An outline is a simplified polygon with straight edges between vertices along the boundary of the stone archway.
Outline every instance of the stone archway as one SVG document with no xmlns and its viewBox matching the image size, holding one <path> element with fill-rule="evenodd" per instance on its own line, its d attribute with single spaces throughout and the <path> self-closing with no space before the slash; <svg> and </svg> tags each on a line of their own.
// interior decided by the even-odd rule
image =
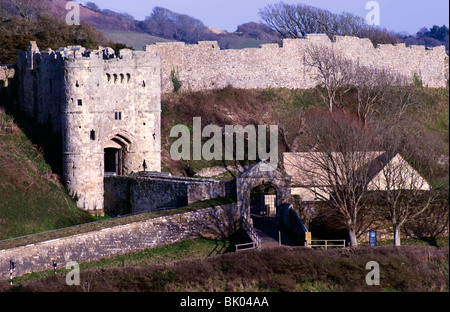
<svg viewBox="0 0 450 312">
<path fill-rule="evenodd" d="M 123 175 L 127 173 L 127 154 L 130 149 L 131 141 L 123 135 L 117 134 L 107 141 L 104 145 L 104 172 L 111 174 Z"/>
<path fill-rule="evenodd" d="M 258 185 L 254 187 L 250 190 L 250 211 L 251 215 L 257 215 L 262 216 L 275 217 L 276 215 L 277 198 L 279 197 L 279 192 L 275 185 L 270 182 L 266 182 L 266 183 Z"/>
<path fill-rule="evenodd" d="M 286 202 L 290 202 L 291 184 L 291 177 L 278 169 L 267 171 L 261 170 L 261 165 L 265 163 L 263 160 L 239 176 L 236 180 L 236 187 L 237 203 L 239 216 L 249 219 L 250 217 L 250 195 L 253 188 L 263 184 L 267 184 L 269 183 L 275 187 L 277 191 L 276 206 L 279 206 Z"/>
</svg>

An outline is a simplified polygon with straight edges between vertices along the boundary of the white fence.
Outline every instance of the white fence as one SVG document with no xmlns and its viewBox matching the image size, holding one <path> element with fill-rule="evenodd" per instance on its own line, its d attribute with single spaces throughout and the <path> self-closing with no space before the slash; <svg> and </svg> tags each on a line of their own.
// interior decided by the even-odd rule
<svg viewBox="0 0 450 312">
<path fill-rule="evenodd" d="M 326 249 L 329 247 L 337 247 L 344 248 L 345 246 L 345 240 L 311 240 L 311 244 L 307 245 L 307 247 L 321 247 Z"/>
<path fill-rule="evenodd" d="M 242 217 L 241 222 L 243 229 L 248 235 L 252 241 L 252 242 L 240 244 L 236 244 L 236 252 L 238 252 L 240 248 L 241 250 L 246 249 L 251 249 L 260 248 L 261 244 L 261 240 L 258 234 L 251 224 L 250 224 L 248 220 Z"/>
</svg>

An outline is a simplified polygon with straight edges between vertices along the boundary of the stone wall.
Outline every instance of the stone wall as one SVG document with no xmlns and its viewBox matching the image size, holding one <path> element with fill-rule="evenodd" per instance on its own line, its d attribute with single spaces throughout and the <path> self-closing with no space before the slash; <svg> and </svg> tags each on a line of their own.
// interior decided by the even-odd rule
<svg viewBox="0 0 450 312">
<path fill-rule="evenodd" d="M 251 89 L 280 88 L 296 88 L 303 89 L 315 87 L 318 83 L 313 77 L 310 69 L 304 66 L 304 58 L 306 49 L 312 45 L 317 45 L 333 47 L 345 56 L 362 65 L 371 66 L 378 68 L 387 68 L 412 78 L 415 73 L 421 76 L 425 86 L 432 87 L 444 87 L 448 78 L 445 74 L 445 59 L 446 55 L 444 46 L 427 49 L 423 46 L 413 46 L 407 47 L 403 44 L 396 45 L 384 44 L 375 48 L 369 39 L 362 39 L 355 37 L 337 36 L 333 42 L 325 34 L 308 35 L 306 39 L 284 39 L 281 47 L 277 44 L 264 44 L 259 48 L 221 50 L 216 41 L 204 41 L 194 45 L 188 45 L 179 42 L 159 43 L 146 46 L 146 50 L 159 53 L 161 58 L 161 80 L 162 92 L 173 92 L 171 73 L 182 83 L 182 90 L 194 91 L 210 89 L 219 89 L 231 85 L 236 88 Z"/>
<path fill-rule="evenodd" d="M 6 110 L 6 106 L 13 102 L 13 91 L 12 89 L 13 85 L 13 81 L 15 73 L 15 69 L 9 65 L 0 65 L 0 113 L 5 112 Z"/>
<path fill-rule="evenodd" d="M 75 261 L 79 263 L 92 261 L 155 247 L 197 237 L 226 237 L 234 231 L 235 221 L 235 204 L 225 205 L 165 217 L 161 217 L 106 229 L 38 243 L 6 250 L 0 250 L 0 278 L 9 278 L 9 265 L 10 259 L 16 263 L 16 270 L 13 276 L 20 276 L 28 273 L 53 269 L 52 264 L 55 260 L 59 267 L 64 267 L 68 262 Z"/>
<path fill-rule="evenodd" d="M 141 172 L 127 176 L 109 176 L 104 178 L 105 200 L 105 212 L 110 216 L 139 212 L 143 212 L 173 208 L 186 206 L 200 200 L 204 200 L 213 199 L 218 197 L 231 196 L 230 189 L 227 182 L 217 181 L 209 179 L 202 179 L 183 177 L 175 177 L 162 174 Z"/>
<path fill-rule="evenodd" d="M 14 78 L 15 72 L 14 68 L 12 66 L 8 65 L 0 65 L 0 87 L 7 87 L 9 83 L 9 80 Z"/>
</svg>

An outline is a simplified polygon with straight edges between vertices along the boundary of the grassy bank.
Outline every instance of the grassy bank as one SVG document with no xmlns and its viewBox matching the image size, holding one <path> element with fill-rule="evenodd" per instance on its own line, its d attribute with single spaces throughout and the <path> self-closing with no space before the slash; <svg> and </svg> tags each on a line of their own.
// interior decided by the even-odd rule
<svg viewBox="0 0 450 312">
<path fill-rule="evenodd" d="M 449 291 L 449 275 L 448 248 L 422 247 L 395 247 L 391 246 L 375 247 L 361 247 L 353 249 L 318 250 L 301 247 L 290 248 L 286 247 L 248 251 L 237 253 L 222 253 L 230 243 L 225 241 L 217 241 L 195 240 L 116 258 L 88 264 L 81 267 L 81 286 L 67 286 L 65 280 L 66 271 L 62 270 L 55 275 L 51 272 L 33 278 L 29 276 L 17 280 L 12 290 L 7 281 L 0 282 L 0 290 L 7 291 L 68 292 L 81 292 L 85 291 L 100 292 L 133 291 L 143 292 L 162 291 L 223 291 L 227 292 L 242 291 L 262 292 L 271 291 L 293 292 L 342 291 L 399 292 L 422 291 Z M 368 272 L 365 267 L 369 261 L 377 261 L 380 267 L 380 285 L 368 286 L 365 279 Z M 182 253 L 184 260 L 176 261 Z"/>
<path fill-rule="evenodd" d="M 58 176 L 53 173 L 51 168 L 45 160 L 43 150 L 31 142 L 27 136 L 18 126 L 10 116 L 5 114 L 0 114 L 0 239 L 4 239 L 56 229 L 97 220 L 86 212 L 78 208 L 61 183 Z"/>
<path fill-rule="evenodd" d="M 98 231 L 103 229 L 147 220 L 163 216 L 168 216 L 206 208 L 214 206 L 232 204 L 233 200 L 227 197 L 220 197 L 215 199 L 196 202 L 188 206 L 174 209 L 153 211 L 144 213 L 135 214 L 114 218 L 107 218 L 103 220 L 96 221 L 63 228 L 24 236 L 6 240 L 0 241 L 0 250 L 12 248 L 60 238 L 94 231 Z"/>
</svg>

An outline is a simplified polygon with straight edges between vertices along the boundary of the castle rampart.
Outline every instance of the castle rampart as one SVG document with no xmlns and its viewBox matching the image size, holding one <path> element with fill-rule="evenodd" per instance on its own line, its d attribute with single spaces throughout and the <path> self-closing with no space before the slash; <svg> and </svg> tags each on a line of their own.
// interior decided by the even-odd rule
<svg viewBox="0 0 450 312">
<path fill-rule="evenodd" d="M 310 69 L 304 65 L 304 58 L 307 48 L 313 45 L 333 47 L 336 51 L 362 65 L 388 69 L 412 78 L 416 74 L 421 76 L 424 86 L 435 88 L 445 86 L 447 79 L 444 72 L 446 55 L 444 46 L 427 49 L 423 46 L 413 46 L 407 47 L 403 44 L 393 45 L 388 44 L 375 47 L 369 39 L 361 39 L 356 37 L 336 36 L 333 42 L 325 35 L 320 34 L 308 35 L 306 39 L 284 39 L 282 45 L 274 44 L 265 44 L 258 48 L 221 50 L 216 41 L 204 41 L 192 46 L 180 42 L 158 43 L 146 46 L 146 51 L 153 51 L 161 55 L 161 78 L 162 92 L 173 92 L 173 86 L 171 72 L 182 84 L 182 90 L 193 91 L 224 88 L 228 85 L 238 88 L 248 89 L 253 88 L 259 89 L 270 88 L 298 88 L 302 89 L 315 87 L 318 83 L 313 76 Z"/>
<path fill-rule="evenodd" d="M 71 46 L 54 51 L 50 49 L 41 52 L 34 41 L 27 50 L 19 53 L 16 69 L 19 97 L 17 107 L 30 118 L 60 134 L 62 138 L 63 180 L 77 201 L 78 206 L 93 213 L 104 213 L 104 188 L 103 179 L 107 171 L 125 176 L 133 172 L 161 170 L 161 92 L 173 92 L 175 79 L 181 82 L 182 90 L 193 91 L 224 88 L 229 85 L 242 89 L 293 88 L 305 89 L 314 87 L 319 83 L 312 70 L 304 64 L 305 52 L 312 46 L 331 47 L 343 55 L 361 65 L 392 70 L 408 77 L 419 75 L 426 87 L 445 87 L 448 77 L 448 59 L 443 46 L 427 49 L 423 46 L 383 45 L 374 48 L 370 40 L 353 37 L 336 37 L 332 42 L 325 34 L 308 35 L 306 39 L 285 39 L 282 44 L 265 44 L 260 47 L 238 50 L 221 50 L 216 41 L 204 41 L 194 45 L 176 42 L 147 45 L 143 51 L 120 50 L 116 52 L 110 48 L 87 50 L 80 46 Z"/>
</svg>

